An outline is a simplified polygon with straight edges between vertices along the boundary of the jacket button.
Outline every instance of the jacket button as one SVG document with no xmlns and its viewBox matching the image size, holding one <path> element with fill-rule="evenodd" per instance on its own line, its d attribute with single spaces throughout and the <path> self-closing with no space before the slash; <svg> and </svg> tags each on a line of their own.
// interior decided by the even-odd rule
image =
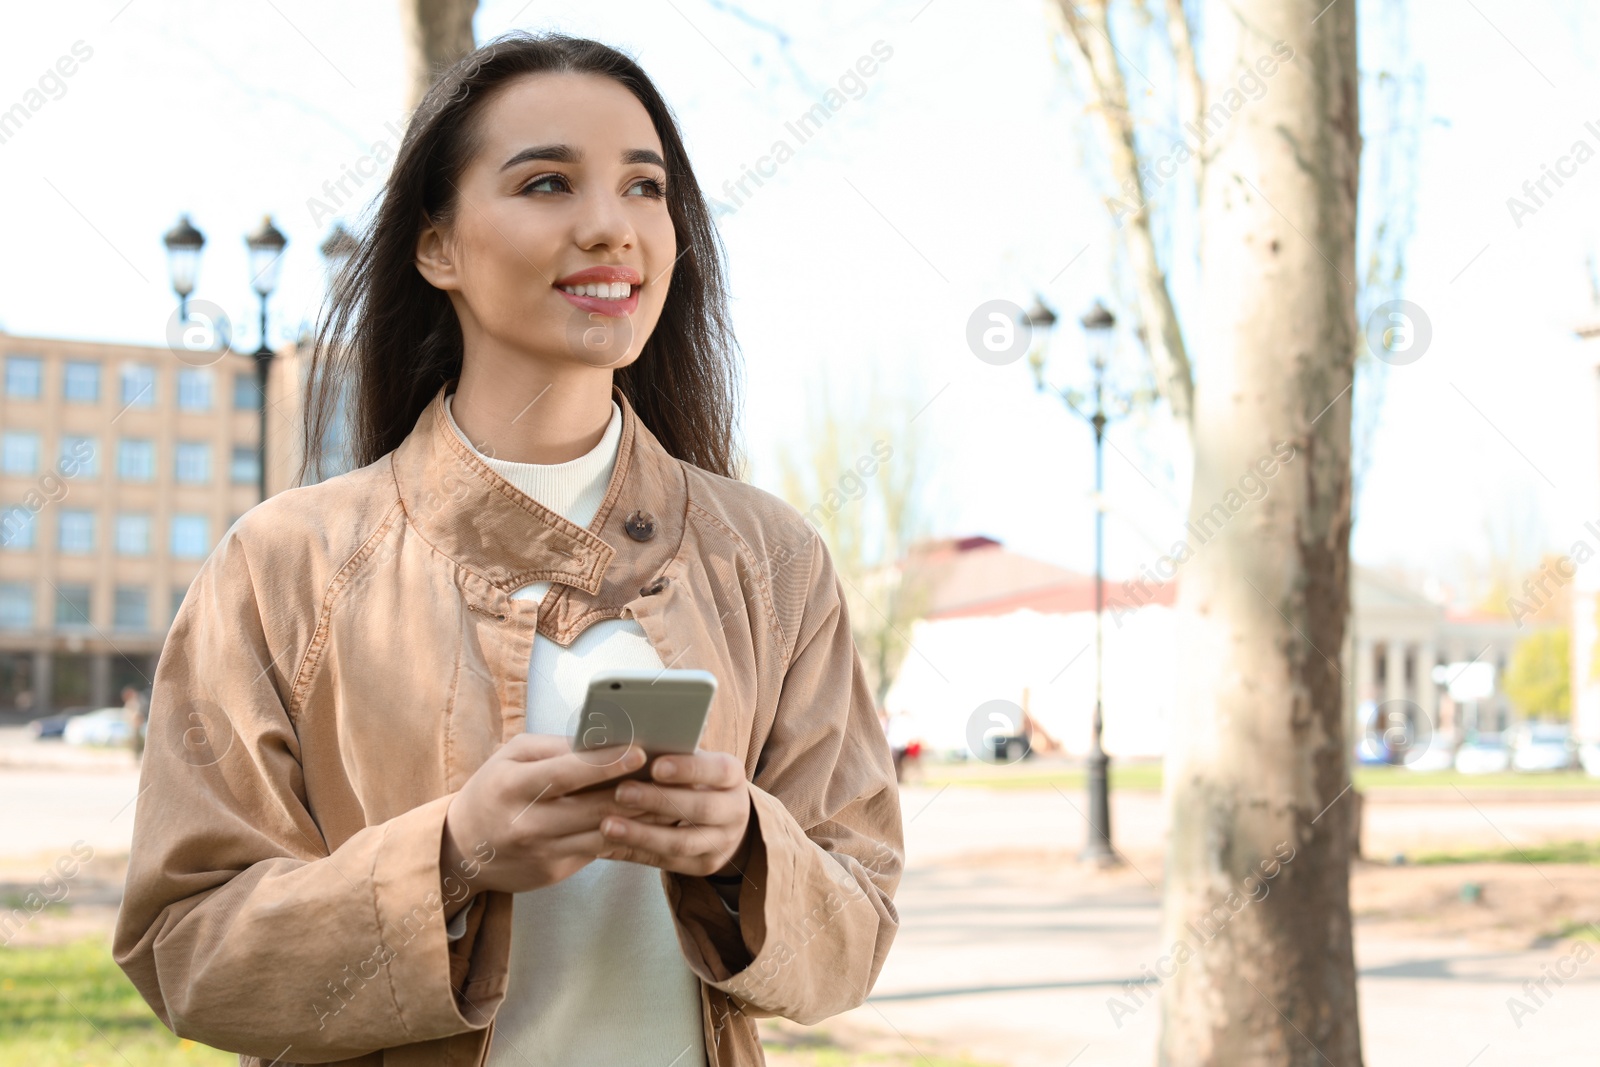
<svg viewBox="0 0 1600 1067">
<path fill-rule="evenodd" d="M 637 541 L 643 542 L 654 537 L 656 530 L 654 517 L 647 511 L 635 510 L 624 521 L 624 528 L 630 537 Z"/>
<path fill-rule="evenodd" d="M 640 596 L 650 596 L 655 595 L 662 591 L 668 583 L 669 579 L 665 577 L 658 577 L 640 589 Z"/>
</svg>

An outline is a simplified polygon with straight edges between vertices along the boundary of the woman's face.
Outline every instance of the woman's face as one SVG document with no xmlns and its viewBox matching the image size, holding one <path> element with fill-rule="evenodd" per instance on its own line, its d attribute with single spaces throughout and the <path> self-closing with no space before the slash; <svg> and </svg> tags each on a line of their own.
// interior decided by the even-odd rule
<svg viewBox="0 0 1600 1067">
<path fill-rule="evenodd" d="M 661 142 L 643 105 L 621 84 L 596 74 L 545 73 L 520 77 L 504 86 L 480 112 L 482 148 L 458 179 L 459 201 L 449 226 L 427 225 L 418 241 L 418 268 L 431 283 L 450 294 L 462 326 L 467 352 L 488 349 L 526 353 L 540 359 L 615 368 L 634 361 L 660 318 L 676 256 L 676 238 L 664 196 L 666 179 Z"/>
</svg>

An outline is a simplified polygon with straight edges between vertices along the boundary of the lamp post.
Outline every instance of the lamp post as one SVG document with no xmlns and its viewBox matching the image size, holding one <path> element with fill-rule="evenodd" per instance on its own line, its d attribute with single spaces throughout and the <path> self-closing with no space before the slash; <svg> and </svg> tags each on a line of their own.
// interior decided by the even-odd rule
<svg viewBox="0 0 1600 1067">
<path fill-rule="evenodd" d="M 246 237 L 252 286 L 260 299 L 260 326 L 258 347 L 254 355 L 256 361 L 260 426 L 258 456 L 258 487 L 260 501 L 267 498 L 267 391 L 269 370 L 274 354 L 267 341 L 267 301 L 277 284 L 282 254 L 288 239 L 272 224 L 271 217 L 267 214 L 257 230 Z"/>
<path fill-rule="evenodd" d="M 1103 720 L 1103 692 L 1104 526 L 1103 473 L 1104 432 L 1107 421 L 1104 403 L 1104 376 L 1115 318 L 1098 300 L 1080 321 L 1087 337 L 1093 376 L 1094 411 L 1090 419 L 1095 435 L 1095 634 L 1096 680 L 1091 744 L 1087 760 L 1087 777 L 1090 831 L 1082 855 L 1084 860 L 1102 865 L 1118 862 L 1111 844 L 1108 771 L 1109 758 L 1102 746 Z"/>
<path fill-rule="evenodd" d="M 1103 463 L 1105 430 L 1110 418 L 1106 405 L 1110 397 L 1105 380 L 1116 318 L 1098 299 L 1079 322 L 1085 333 L 1093 379 L 1092 389 L 1087 395 L 1074 389 L 1054 390 L 1073 412 L 1083 418 L 1094 430 L 1095 450 L 1095 694 L 1090 745 L 1086 761 L 1089 815 L 1089 832 L 1080 859 L 1103 867 L 1121 862 L 1112 845 L 1109 806 L 1109 757 L 1103 747 L 1104 506 L 1103 499 L 1104 482 Z M 1036 298 L 1033 308 L 1024 314 L 1024 321 L 1047 336 L 1058 318 L 1041 300 Z M 1044 342 L 1032 350 L 1029 359 L 1037 390 L 1044 391 Z M 1085 412 L 1083 405 L 1092 401 L 1092 412 Z M 1131 408 L 1133 397 L 1127 397 L 1123 406 Z"/>
<path fill-rule="evenodd" d="M 336 220 L 328 236 L 318 248 L 327 262 L 330 282 L 336 280 L 353 254 L 359 250 L 359 242 L 346 228 L 341 221 Z"/>
<path fill-rule="evenodd" d="M 198 268 L 199 256 L 205 242 L 203 234 L 195 228 L 186 214 L 181 216 L 177 224 L 164 235 L 164 243 L 168 252 L 169 272 L 172 286 L 180 301 L 180 321 L 188 322 L 187 299 L 194 289 Z"/>
</svg>

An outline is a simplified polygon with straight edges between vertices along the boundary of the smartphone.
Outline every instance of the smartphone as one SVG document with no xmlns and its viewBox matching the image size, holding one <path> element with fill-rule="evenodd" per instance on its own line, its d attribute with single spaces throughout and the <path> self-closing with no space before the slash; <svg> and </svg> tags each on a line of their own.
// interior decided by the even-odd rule
<svg viewBox="0 0 1600 1067">
<path fill-rule="evenodd" d="M 571 792 L 582 793 L 613 787 L 623 779 L 651 780 L 651 768 L 658 755 L 694 753 L 699 745 L 716 688 L 716 677 L 708 671 L 697 669 L 625 669 L 600 672 L 591 679 L 572 739 L 573 750 L 578 752 L 636 743 L 646 752 L 647 760 L 637 771 L 618 775 Z"/>
</svg>

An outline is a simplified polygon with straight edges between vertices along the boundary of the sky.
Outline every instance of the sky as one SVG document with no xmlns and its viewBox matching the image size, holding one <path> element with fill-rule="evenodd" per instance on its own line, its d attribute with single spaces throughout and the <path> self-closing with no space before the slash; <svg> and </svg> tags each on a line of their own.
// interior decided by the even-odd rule
<svg viewBox="0 0 1600 1067">
<path fill-rule="evenodd" d="M 588 4 L 489 0 L 475 21 L 480 42 L 508 29 L 557 29 L 598 38 L 633 54 L 656 81 L 680 120 L 702 189 L 733 209 L 718 220 L 729 258 L 734 322 L 746 365 L 743 435 L 754 482 L 777 491 L 779 453 L 805 447 L 807 398 L 825 393 L 845 407 L 866 404 L 868 380 L 915 418 L 929 481 L 924 505 L 936 534 L 991 536 L 1022 553 L 1085 572 L 1093 566 L 1092 440 L 1088 428 L 1050 394 L 1036 392 L 1024 359 L 998 367 L 977 358 L 966 340 L 971 316 L 990 300 L 1025 305 L 1039 292 L 1063 318 L 1050 343 L 1047 375 L 1058 386 L 1085 382 L 1085 341 L 1075 321 L 1097 296 L 1130 321 L 1094 130 L 1041 0 L 773 3 L 690 0 Z M 1358 563 L 1399 567 L 1458 586 L 1492 555 L 1568 549 L 1600 515 L 1599 345 L 1573 336 L 1593 297 L 1586 259 L 1600 248 L 1600 10 L 1577 0 L 1412 0 L 1401 47 L 1367 2 L 1362 56 L 1420 74 L 1424 89 L 1413 174 L 1417 208 L 1400 297 L 1425 310 L 1433 340 L 1417 362 L 1387 368 L 1351 548 Z M 328 184 L 393 150 L 404 127 L 402 55 L 394 0 L 250 0 L 222 5 L 185 0 L 93 0 L 8 10 L 0 34 L 0 110 L 20 101 L 66 56 L 75 73 L 50 85 L 46 102 L 0 148 L 0 193 L 12 207 L 0 269 L 0 326 L 13 333 L 162 345 L 175 306 L 160 236 L 186 211 L 208 238 L 195 295 L 227 310 L 241 345 L 255 346 L 255 299 L 248 286 L 243 237 L 268 212 L 290 240 L 268 330 L 276 343 L 315 319 L 325 280 L 317 250 L 335 214 L 351 224 L 382 185 L 382 170 L 332 196 Z M 1171 425 L 1158 410 L 1114 425 L 1107 463 L 1107 570 L 1131 576 L 1173 542 L 1188 494 Z M 803 144 L 785 125 L 839 87 L 846 102 Z M 1558 163 L 1571 174 L 1531 211 L 1512 211 L 1506 202 Z M 732 185 L 782 138 L 794 152 L 759 185 Z M 1181 307 L 1193 312 L 1193 265 L 1173 267 Z M 1140 356 L 1124 328 L 1114 358 L 1136 369 Z M 873 75 L 852 83 L 851 70 L 864 55 L 879 60 Z M 1365 128 L 1369 154 L 1389 130 Z M 1580 139 L 1597 153 L 1575 163 Z"/>
</svg>

